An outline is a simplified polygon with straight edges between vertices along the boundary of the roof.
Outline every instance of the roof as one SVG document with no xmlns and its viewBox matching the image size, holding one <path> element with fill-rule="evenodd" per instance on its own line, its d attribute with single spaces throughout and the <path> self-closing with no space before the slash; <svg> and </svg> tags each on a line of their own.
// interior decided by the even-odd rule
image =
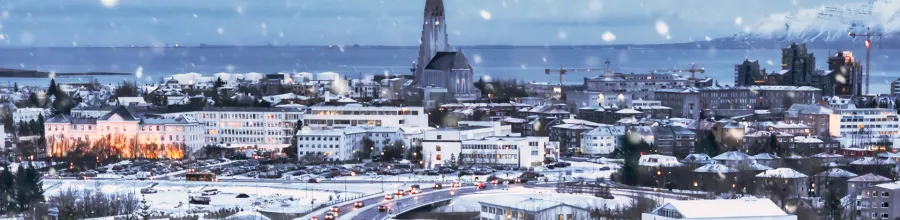
<svg viewBox="0 0 900 220">
<path fill-rule="evenodd" d="M 778 156 L 770 153 L 761 153 L 759 154 L 751 156 L 755 159 L 762 160 L 777 160 L 782 158 Z"/>
<path fill-rule="evenodd" d="M 896 190 L 900 189 L 900 181 L 896 182 L 895 182 L 880 184 L 874 186 L 876 187 L 883 188 L 892 190 Z"/>
<path fill-rule="evenodd" d="M 676 211 L 681 214 L 684 218 L 699 219 L 730 218 L 758 218 L 762 219 L 766 217 L 790 216 L 769 199 L 741 198 L 742 199 L 702 200 L 669 200 L 668 203 L 653 211 L 654 213 L 661 208 L 668 208 Z"/>
<path fill-rule="evenodd" d="M 737 169 L 731 168 L 725 165 L 721 164 L 708 164 L 703 166 L 702 166 L 693 170 L 693 172 L 702 173 L 734 173 L 738 171 Z"/>
<path fill-rule="evenodd" d="M 822 153 L 815 154 L 809 157 L 816 158 L 843 158 L 844 156 L 839 154 L 835 154 L 824 152 Z"/>
<path fill-rule="evenodd" d="M 858 175 L 854 173 L 838 168 L 831 168 L 831 169 L 824 171 L 814 175 L 816 177 L 840 177 L 844 178 L 853 177 L 857 177 Z"/>
<path fill-rule="evenodd" d="M 873 157 L 866 157 L 854 161 L 849 164 L 854 165 L 894 165 L 895 163 L 889 159 L 881 159 Z"/>
<path fill-rule="evenodd" d="M 583 209 L 583 208 L 575 206 L 570 205 L 562 202 L 524 196 L 512 195 L 503 195 L 501 199 L 493 199 L 489 201 L 479 201 L 480 204 L 486 204 L 494 206 L 500 206 L 509 208 L 517 210 L 523 210 L 531 212 L 538 212 L 559 206 L 568 206 L 576 208 Z"/>
<path fill-rule="evenodd" d="M 736 160 L 751 160 L 754 158 L 742 152 L 738 151 L 730 151 L 718 155 L 712 158 L 714 160 L 725 160 L 729 161 Z"/>
<path fill-rule="evenodd" d="M 804 174 L 790 168 L 776 168 L 778 169 L 764 171 L 755 176 L 757 177 L 764 178 L 781 178 L 788 179 L 803 178 L 807 178 L 808 176 Z"/>
<path fill-rule="evenodd" d="M 869 173 L 864 175 L 855 177 L 847 180 L 849 182 L 887 182 L 891 181 L 891 179 L 878 175 L 871 173 Z"/>
<path fill-rule="evenodd" d="M 468 59 L 463 52 L 460 50 L 456 52 L 437 52 L 425 68 L 425 69 L 436 70 L 468 69 L 471 70 L 472 68 L 469 64 Z"/>
<path fill-rule="evenodd" d="M 112 116 L 117 115 L 126 121 L 136 121 L 137 119 L 128 109 L 123 106 L 120 106 L 115 109 L 101 117 L 97 120 L 109 120 Z"/>
</svg>

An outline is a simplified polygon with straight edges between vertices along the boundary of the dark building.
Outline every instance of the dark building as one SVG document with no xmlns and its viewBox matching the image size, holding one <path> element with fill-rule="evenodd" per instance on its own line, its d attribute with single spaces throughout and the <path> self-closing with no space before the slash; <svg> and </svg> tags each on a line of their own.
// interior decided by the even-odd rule
<svg viewBox="0 0 900 220">
<path fill-rule="evenodd" d="M 828 58 L 828 71 L 826 71 L 822 78 L 821 83 L 823 91 L 823 95 L 829 96 L 852 97 L 857 97 L 862 95 L 863 70 L 862 66 L 853 56 L 852 52 L 848 51 L 842 51 Z"/>
<path fill-rule="evenodd" d="M 808 52 L 805 44 L 792 43 L 790 47 L 782 49 L 782 70 L 786 70 L 785 74 L 779 85 L 807 86 L 816 86 L 813 82 L 816 74 L 815 65 L 815 59 L 814 54 Z"/>
<path fill-rule="evenodd" d="M 767 80 L 766 76 L 765 69 L 761 69 L 758 60 L 744 60 L 743 63 L 735 65 L 735 86 L 742 86 L 763 85 L 767 84 Z"/>
</svg>

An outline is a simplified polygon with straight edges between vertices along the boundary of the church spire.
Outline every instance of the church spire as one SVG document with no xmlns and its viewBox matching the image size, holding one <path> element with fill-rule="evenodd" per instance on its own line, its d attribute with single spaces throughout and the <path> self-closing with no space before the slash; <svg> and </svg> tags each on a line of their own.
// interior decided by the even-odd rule
<svg viewBox="0 0 900 220">
<path fill-rule="evenodd" d="M 448 41 L 445 17 L 445 9 L 443 4 L 443 0 L 426 0 L 425 4 L 422 34 L 419 43 L 420 43 L 419 54 L 416 64 L 414 75 L 416 81 L 421 81 L 425 68 L 437 52 L 445 52 L 451 50 Z"/>
</svg>

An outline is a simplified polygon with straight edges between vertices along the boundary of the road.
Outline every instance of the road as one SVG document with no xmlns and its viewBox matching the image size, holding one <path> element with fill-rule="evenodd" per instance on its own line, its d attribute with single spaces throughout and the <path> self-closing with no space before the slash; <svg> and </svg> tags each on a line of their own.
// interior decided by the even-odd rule
<svg viewBox="0 0 900 220">
<path fill-rule="evenodd" d="M 352 205 L 354 201 L 348 204 L 340 205 L 338 206 L 339 210 L 339 215 L 345 215 L 353 211 L 360 209 L 366 209 L 370 207 L 373 210 L 377 211 L 377 206 L 380 202 L 385 201 L 384 195 L 382 195 L 377 197 L 360 200 L 364 203 L 364 207 L 360 208 L 356 208 Z M 419 184 L 422 188 L 420 194 L 429 193 L 435 191 L 431 188 L 432 184 Z M 324 215 L 333 208 L 331 207 L 326 207 L 324 212 L 320 211 L 316 216 L 321 220 L 325 220 Z M 388 201 L 394 201 L 403 200 L 418 196 L 420 195 L 408 195 L 401 197 Z M 384 194 L 395 192 L 393 191 L 389 191 Z M 393 190 L 395 187 L 391 186 Z"/>
</svg>

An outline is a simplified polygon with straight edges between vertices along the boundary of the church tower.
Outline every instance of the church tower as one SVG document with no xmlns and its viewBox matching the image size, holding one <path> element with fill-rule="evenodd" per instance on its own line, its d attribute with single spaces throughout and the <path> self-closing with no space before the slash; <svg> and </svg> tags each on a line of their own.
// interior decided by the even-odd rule
<svg viewBox="0 0 900 220">
<path fill-rule="evenodd" d="M 416 81 L 421 82 L 425 68 L 437 52 L 441 52 L 450 51 L 450 47 L 448 43 L 445 18 L 445 11 L 443 3 L 443 0 L 426 0 L 424 12 L 424 20 L 419 52 L 414 71 L 414 76 Z"/>
</svg>

